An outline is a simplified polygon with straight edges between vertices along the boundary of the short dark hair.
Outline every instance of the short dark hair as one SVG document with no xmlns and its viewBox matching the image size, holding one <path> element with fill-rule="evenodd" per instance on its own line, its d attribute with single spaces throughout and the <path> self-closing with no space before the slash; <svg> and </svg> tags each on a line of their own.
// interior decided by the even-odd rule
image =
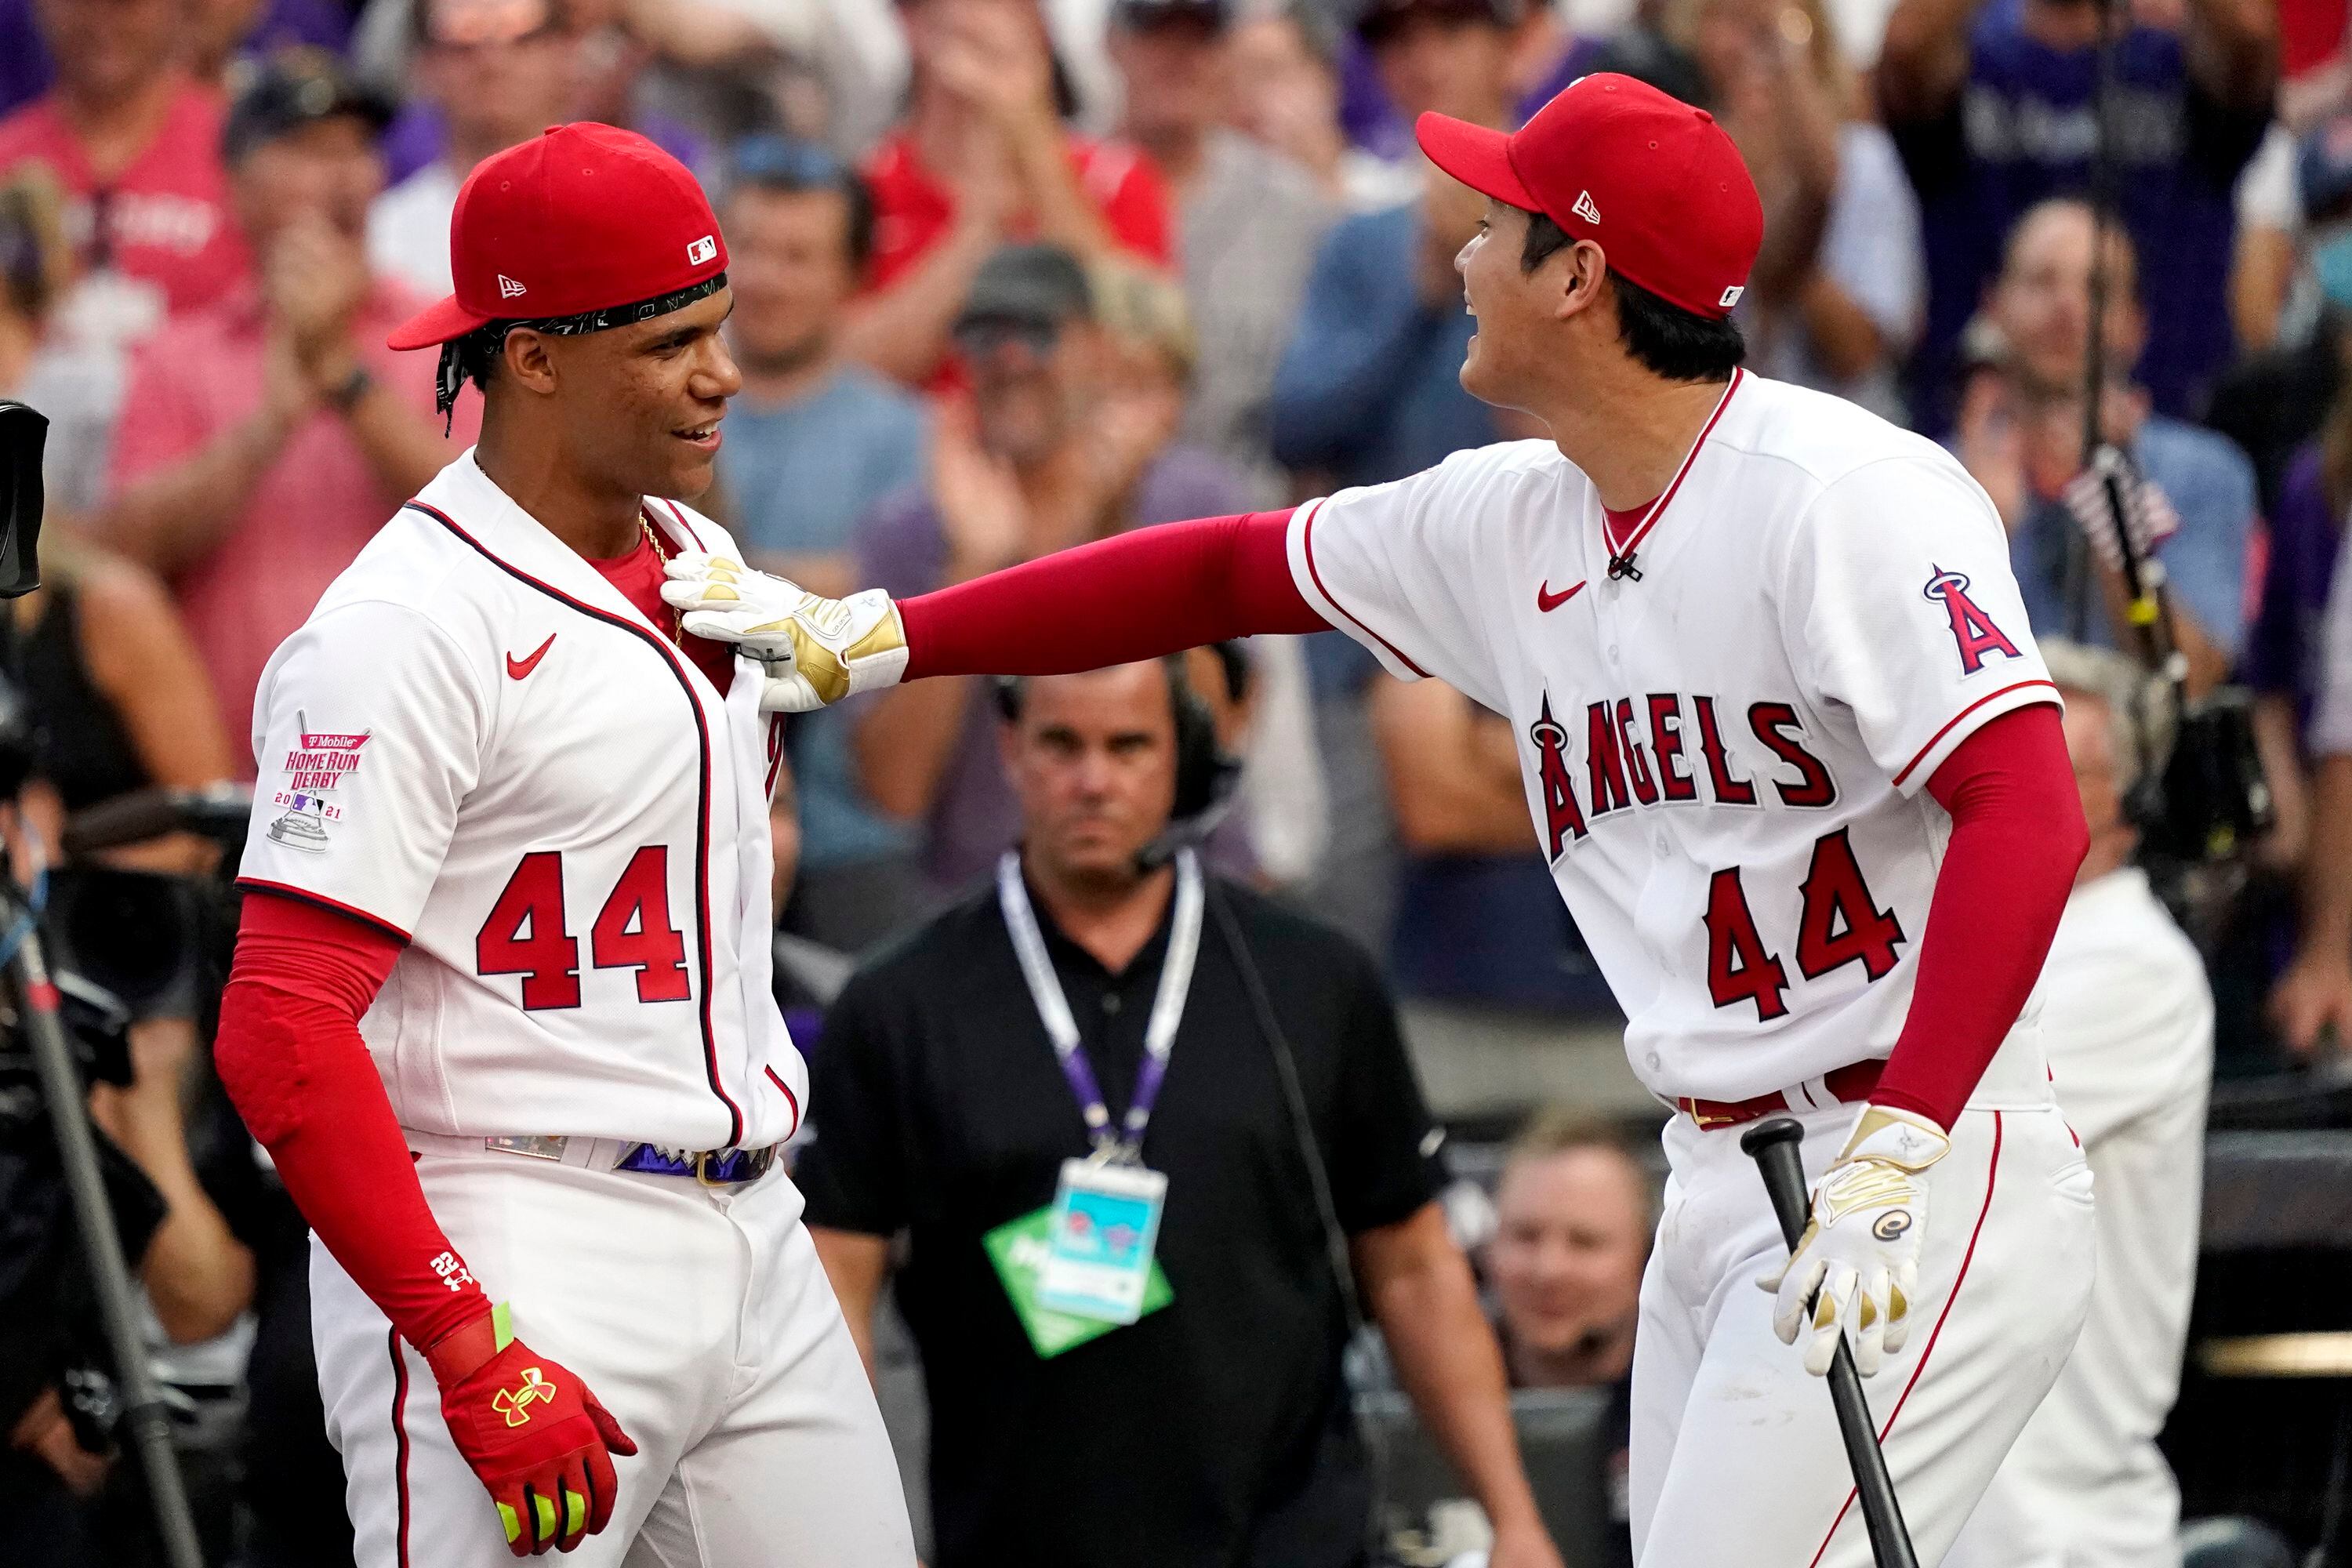
<svg viewBox="0 0 2352 1568">
<path fill-rule="evenodd" d="M 1612 269 L 1609 276 L 1614 291 L 1621 337 L 1633 359 L 1654 374 L 1673 381 L 1711 382 L 1726 380 L 1744 359 L 1744 341 L 1738 326 L 1729 319 L 1710 319 L 1676 306 Z M 1574 240 L 1558 223 L 1543 213 L 1530 213 L 1521 257 L 1522 270 L 1531 273 Z"/>
<path fill-rule="evenodd" d="M 783 195 L 831 192 L 843 197 L 846 212 L 846 240 L 853 269 L 863 274 L 875 246 L 876 213 L 873 197 L 865 181 L 847 163 L 820 144 L 765 132 L 746 138 L 738 143 L 730 155 L 726 199 L 753 190 Z"/>
</svg>

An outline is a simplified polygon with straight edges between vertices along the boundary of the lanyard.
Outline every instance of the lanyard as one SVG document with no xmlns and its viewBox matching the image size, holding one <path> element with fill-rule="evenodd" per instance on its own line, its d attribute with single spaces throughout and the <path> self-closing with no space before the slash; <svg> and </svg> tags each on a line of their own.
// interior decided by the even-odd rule
<svg viewBox="0 0 2352 1568">
<path fill-rule="evenodd" d="M 1164 1076 L 1192 984 L 1202 923 L 1203 896 L 1202 874 L 1193 850 L 1178 851 L 1174 916 L 1171 939 L 1144 1038 L 1144 1058 L 1120 1133 L 1112 1133 L 1111 1120 L 1045 945 L 1023 880 L 1017 851 L 1008 851 L 999 861 L 997 878 L 1000 903 L 1025 980 L 1061 1067 L 1077 1101 L 1097 1156 L 1135 1159 Z"/>
</svg>

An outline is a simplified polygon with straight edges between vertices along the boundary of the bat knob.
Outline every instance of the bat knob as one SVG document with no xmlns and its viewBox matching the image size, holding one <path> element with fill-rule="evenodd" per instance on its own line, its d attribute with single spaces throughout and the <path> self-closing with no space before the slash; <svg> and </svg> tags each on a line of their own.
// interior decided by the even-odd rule
<svg viewBox="0 0 2352 1568">
<path fill-rule="evenodd" d="M 1752 1158 L 1761 1158 L 1766 1151 L 1783 1143 L 1792 1145 L 1801 1142 L 1805 1130 L 1797 1120 L 1788 1117 L 1777 1117 L 1760 1122 L 1741 1134 L 1742 1151 Z"/>
</svg>

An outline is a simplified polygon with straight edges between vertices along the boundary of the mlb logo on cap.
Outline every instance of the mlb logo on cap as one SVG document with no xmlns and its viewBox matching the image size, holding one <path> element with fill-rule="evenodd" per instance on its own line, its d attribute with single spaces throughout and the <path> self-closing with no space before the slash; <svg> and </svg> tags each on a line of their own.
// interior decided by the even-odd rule
<svg viewBox="0 0 2352 1568">
<path fill-rule="evenodd" d="M 705 236 L 691 242 L 687 247 L 688 263 L 691 266 L 698 266 L 710 260 L 716 256 L 716 239 L 710 236 Z"/>
</svg>

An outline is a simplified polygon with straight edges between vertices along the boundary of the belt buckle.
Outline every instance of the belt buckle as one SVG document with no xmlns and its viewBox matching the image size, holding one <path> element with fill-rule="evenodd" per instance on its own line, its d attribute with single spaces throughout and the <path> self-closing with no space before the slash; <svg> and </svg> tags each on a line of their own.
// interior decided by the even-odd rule
<svg viewBox="0 0 2352 1568">
<path fill-rule="evenodd" d="M 698 1183 L 708 1188 L 749 1183 L 764 1174 L 773 1162 L 774 1151 L 772 1147 L 756 1150 L 708 1150 L 696 1152 L 692 1157 L 693 1172 Z M 730 1162 L 735 1162 L 730 1173 L 713 1173 L 729 1170 Z"/>
<path fill-rule="evenodd" d="M 1694 1121 L 1695 1125 L 1703 1130 L 1717 1126 L 1734 1124 L 1737 1119 L 1731 1115 L 1707 1113 L 1699 1109 L 1699 1100 L 1690 1097 L 1685 1097 L 1677 1101 L 1678 1108 Z"/>
</svg>

